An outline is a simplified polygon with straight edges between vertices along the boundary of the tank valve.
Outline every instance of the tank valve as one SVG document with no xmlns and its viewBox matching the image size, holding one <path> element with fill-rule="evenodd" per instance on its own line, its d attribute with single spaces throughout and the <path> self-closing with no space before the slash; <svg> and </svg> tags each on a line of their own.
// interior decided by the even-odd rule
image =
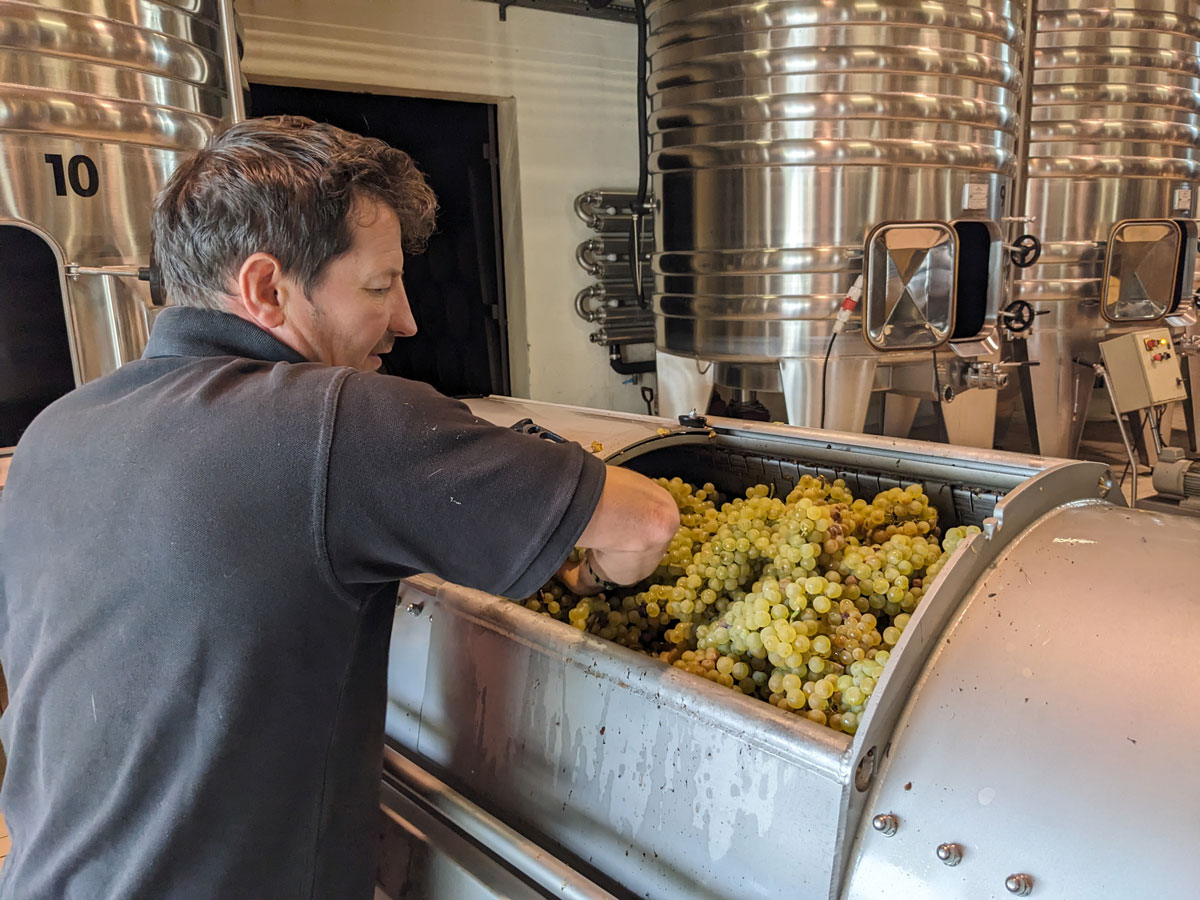
<svg viewBox="0 0 1200 900">
<path fill-rule="evenodd" d="M 943 843 L 937 847 L 936 854 L 939 859 L 947 866 L 956 866 L 961 862 L 963 853 L 961 845 L 954 843 Z"/>
<path fill-rule="evenodd" d="M 1008 370 L 1011 364 L 968 360 L 951 359 L 945 369 L 943 387 L 954 388 L 949 396 L 942 396 L 943 402 L 949 402 L 961 390 L 974 389 L 997 390 L 1005 388 L 1009 381 Z"/>
<path fill-rule="evenodd" d="M 1032 876 L 1022 873 L 1009 875 L 1005 881 L 1005 886 L 1007 891 L 1017 896 L 1026 896 L 1030 894 L 1033 888 L 1033 880 Z"/>
<path fill-rule="evenodd" d="M 1035 310 L 1031 303 L 1023 300 L 1016 300 L 1006 306 L 999 316 L 1002 322 L 1009 332 L 1015 335 L 1028 331 L 1032 326 L 1036 317 L 1049 314 L 1050 310 Z"/>
<path fill-rule="evenodd" d="M 1033 234 L 1023 234 L 1012 244 L 1005 244 L 1004 248 L 1009 250 L 1011 263 L 1018 268 L 1028 268 L 1035 264 L 1040 257 L 1042 249 L 1041 243 Z"/>
<path fill-rule="evenodd" d="M 1002 389 L 1008 385 L 1008 374 L 1000 364 L 988 362 L 976 362 L 966 369 L 963 378 L 965 385 L 969 388 L 994 389 Z"/>
<path fill-rule="evenodd" d="M 679 415 L 678 420 L 681 426 L 691 428 L 702 428 L 707 427 L 707 420 L 705 416 L 698 414 L 696 409 L 692 408 L 688 414 Z"/>
<path fill-rule="evenodd" d="M 899 818 L 892 813 L 876 815 L 872 820 L 872 824 L 875 830 L 886 836 L 891 836 L 897 833 L 899 822 Z"/>
</svg>

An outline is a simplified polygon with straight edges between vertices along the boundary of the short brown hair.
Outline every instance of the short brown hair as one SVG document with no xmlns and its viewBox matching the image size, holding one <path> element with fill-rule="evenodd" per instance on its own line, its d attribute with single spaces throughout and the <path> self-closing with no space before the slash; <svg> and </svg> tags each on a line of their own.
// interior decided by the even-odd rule
<svg viewBox="0 0 1200 900">
<path fill-rule="evenodd" d="M 224 309 L 229 283 L 244 260 L 255 252 L 269 252 L 308 292 L 319 283 L 328 263 L 350 250 L 352 239 L 350 216 L 357 200 L 372 199 L 392 208 L 399 218 L 405 252 L 421 253 L 435 225 L 437 200 L 411 156 L 380 141 L 301 117 L 281 116 L 245 120 L 215 134 L 207 146 L 177 168 L 156 199 L 152 228 L 155 255 L 169 304 Z"/>
</svg>

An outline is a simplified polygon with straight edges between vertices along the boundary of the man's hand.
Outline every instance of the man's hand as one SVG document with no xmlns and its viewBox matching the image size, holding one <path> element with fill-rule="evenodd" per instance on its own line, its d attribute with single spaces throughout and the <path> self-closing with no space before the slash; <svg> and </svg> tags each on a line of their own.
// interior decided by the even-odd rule
<svg viewBox="0 0 1200 900">
<path fill-rule="evenodd" d="M 602 581 L 625 585 L 637 583 L 653 573 L 679 527 L 679 508 L 668 492 L 645 477 L 626 469 L 609 466 L 601 497 L 591 520 L 578 541 L 579 545 L 589 549 L 579 563 L 568 562 L 559 570 L 559 578 L 569 590 L 580 595 L 596 594 L 605 588 Z"/>
<path fill-rule="evenodd" d="M 605 590 L 606 586 L 593 576 L 589 570 L 586 554 L 584 559 L 576 561 L 568 559 L 555 575 L 570 593 L 580 596 L 589 596 Z"/>
</svg>

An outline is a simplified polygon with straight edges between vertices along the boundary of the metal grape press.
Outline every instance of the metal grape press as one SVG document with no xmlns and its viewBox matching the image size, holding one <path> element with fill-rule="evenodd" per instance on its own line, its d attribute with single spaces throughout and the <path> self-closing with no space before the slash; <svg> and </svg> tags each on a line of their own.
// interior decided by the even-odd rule
<svg viewBox="0 0 1200 900">
<path fill-rule="evenodd" d="M 857 498 L 910 482 L 923 484 L 944 528 L 975 525 L 914 611 L 854 735 L 842 733 L 502 599 L 422 576 L 402 587 L 391 651 L 380 870 L 382 883 L 421 897 L 728 898 L 839 898 L 1138 897 L 1151 883 L 1160 896 L 1188 896 L 1200 873 L 1196 854 L 1177 852 L 1172 838 L 1198 830 L 1189 798 L 1200 794 L 1200 776 L 1191 760 L 1200 732 L 1189 698 L 1197 681 L 1195 585 L 1200 582 L 1200 526 L 1195 519 L 1128 509 L 1102 465 L 724 419 L 676 421 L 488 397 L 469 402 L 475 414 L 501 425 L 526 420 L 647 475 L 711 483 L 727 497 L 761 483 L 784 495 L 804 475 L 843 480 Z M 1101 840 L 1120 852 L 1096 853 Z"/>
</svg>

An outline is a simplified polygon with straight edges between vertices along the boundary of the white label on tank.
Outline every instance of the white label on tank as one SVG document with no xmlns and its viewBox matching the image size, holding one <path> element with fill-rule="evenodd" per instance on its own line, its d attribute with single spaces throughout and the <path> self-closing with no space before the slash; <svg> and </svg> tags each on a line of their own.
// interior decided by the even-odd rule
<svg viewBox="0 0 1200 900">
<path fill-rule="evenodd" d="M 1192 188 L 1189 186 L 1184 186 L 1176 189 L 1174 207 L 1175 211 L 1190 211 L 1192 204 Z"/>
<path fill-rule="evenodd" d="M 988 206 L 990 197 L 989 185 L 985 183 L 972 183 L 966 185 L 964 189 L 964 200 L 963 205 L 966 210 L 986 210 Z"/>
</svg>

